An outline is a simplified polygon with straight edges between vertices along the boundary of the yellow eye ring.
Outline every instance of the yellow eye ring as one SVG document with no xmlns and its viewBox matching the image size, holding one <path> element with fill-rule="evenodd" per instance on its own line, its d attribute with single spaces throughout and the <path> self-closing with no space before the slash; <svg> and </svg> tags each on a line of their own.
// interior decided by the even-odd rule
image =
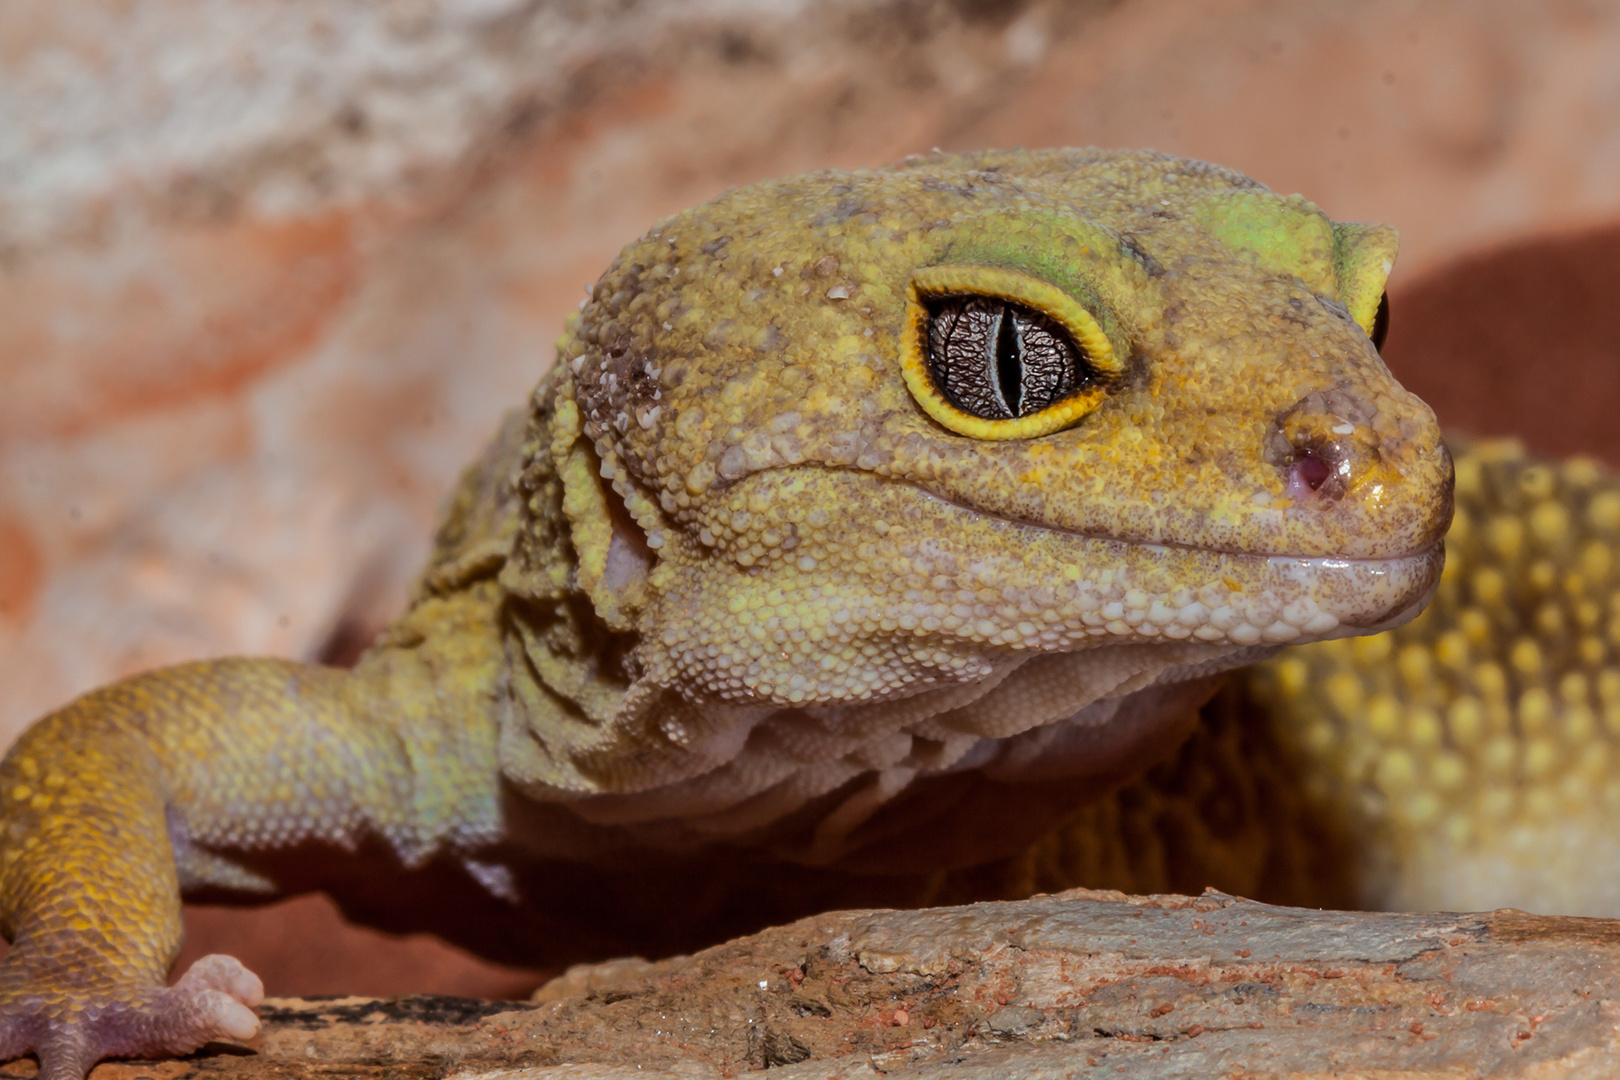
<svg viewBox="0 0 1620 1080">
<path fill-rule="evenodd" d="M 987 440 L 1030 439 L 1050 434 L 1078 422 L 1102 405 L 1110 382 L 1123 373 L 1123 365 L 1113 344 L 1094 315 L 1059 287 L 1021 272 L 993 266 L 959 265 L 926 267 L 915 270 L 907 286 L 907 314 L 900 347 L 902 375 L 909 391 L 929 416 L 956 434 Z M 937 383 L 929 360 L 930 300 L 950 296 L 1000 299 L 1035 311 L 1056 323 L 1084 355 L 1083 361 L 1093 378 L 1072 393 L 1032 414 L 1010 418 L 986 418 L 969 413 L 952 402 Z"/>
</svg>

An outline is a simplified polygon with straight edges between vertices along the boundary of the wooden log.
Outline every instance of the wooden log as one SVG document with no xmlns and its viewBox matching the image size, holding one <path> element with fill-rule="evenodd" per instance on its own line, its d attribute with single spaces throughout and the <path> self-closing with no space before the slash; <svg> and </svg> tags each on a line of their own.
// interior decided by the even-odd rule
<svg viewBox="0 0 1620 1080">
<path fill-rule="evenodd" d="M 1620 921 L 1538 916 L 1507 909 L 1482 914 L 1337 912 L 1266 905 L 1212 891 L 1199 897 L 1076 891 L 1018 901 L 910 911 L 848 911 L 823 914 L 679 958 L 582 966 L 544 987 L 529 1004 L 439 997 L 271 999 L 261 1011 L 266 1025 L 251 1050 L 214 1045 L 180 1063 L 105 1063 L 94 1077 L 379 1077 L 505 1080 L 708 1080 L 767 1068 L 780 1080 L 892 1076 L 936 1080 L 1003 1077 L 1431 1077 L 1592 1077 L 1620 1075 Z M 0 1070 L 2 1076 L 30 1076 L 31 1061 Z"/>
</svg>

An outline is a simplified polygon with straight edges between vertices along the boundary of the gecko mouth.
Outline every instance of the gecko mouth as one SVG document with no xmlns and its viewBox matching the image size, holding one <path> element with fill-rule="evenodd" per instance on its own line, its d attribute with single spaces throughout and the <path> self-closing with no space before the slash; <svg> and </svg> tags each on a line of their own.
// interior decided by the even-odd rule
<svg viewBox="0 0 1620 1080">
<path fill-rule="evenodd" d="M 950 510 L 990 520 L 1022 537 L 1009 539 L 1009 550 L 1024 552 L 1026 566 L 1035 550 L 1052 546 L 1060 564 L 1088 569 L 1080 587 L 1096 604 L 1083 618 L 1093 631 L 1136 640 L 1155 637 L 1241 644 L 1294 643 L 1381 632 L 1409 621 L 1423 609 L 1437 586 L 1444 563 L 1444 538 L 1413 551 L 1384 557 L 1349 557 L 1232 550 L 1163 540 L 1126 540 L 1020 519 L 962 503 L 916 484 L 907 487 Z"/>
<path fill-rule="evenodd" d="M 1256 558 L 1293 559 L 1304 563 L 1323 564 L 1343 564 L 1364 563 L 1374 565 L 1393 564 L 1412 559 L 1420 560 L 1428 558 L 1438 548 L 1443 547 L 1443 535 L 1428 543 L 1395 555 L 1370 557 L 1361 556 L 1307 555 L 1296 552 L 1243 549 L 1165 539 L 1129 539 L 1013 516 L 944 495 L 937 491 L 913 482 L 904 482 L 906 486 L 926 497 L 965 512 L 1011 525 L 1084 540 L 1131 545 L 1173 551 L 1199 552 L 1237 559 Z"/>
</svg>

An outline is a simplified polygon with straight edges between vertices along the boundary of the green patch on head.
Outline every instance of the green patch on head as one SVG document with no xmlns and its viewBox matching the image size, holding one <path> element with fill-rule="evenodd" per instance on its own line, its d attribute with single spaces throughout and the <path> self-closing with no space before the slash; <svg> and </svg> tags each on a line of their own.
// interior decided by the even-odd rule
<svg viewBox="0 0 1620 1080">
<path fill-rule="evenodd" d="M 1020 272 L 1055 286 L 1092 313 L 1120 356 L 1129 355 L 1129 325 L 1145 285 L 1146 273 L 1111 230 L 1083 218 L 1041 210 L 1024 210 L 1017 214 L 989 213 L 954 221 L 948 244 L 935 260 L 940 264 L 988 266 Z"/>
<path fill-rule="evenodd" d="M 1334 225 L 1322 211 L 1299 195 L 1280 197 L 1266 192 L 1237 192 L 1213 197 L 1198 204 L 1194 215 L 1219 240 L 1230 248 L 1251 254 L 1261 268 L 1282 275 L 1295 276 L 1311 289 L 1328 297 L 1338 297 L 1337 248 Z"/>
</svg>

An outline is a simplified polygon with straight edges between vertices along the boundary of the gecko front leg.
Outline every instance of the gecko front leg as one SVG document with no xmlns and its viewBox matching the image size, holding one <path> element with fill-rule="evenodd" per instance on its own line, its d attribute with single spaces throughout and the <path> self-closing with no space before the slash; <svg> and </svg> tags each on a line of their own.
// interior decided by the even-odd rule
<svg viewBox="0 0 1620 1080">
<path fill-rule="evenodd" d="M 35 1052 L 44 1078 L 76 1080 L 102 1057 L 170 1055 L 189 1051 L 213 1038 L 251 1038 L 259 1025 L 251 1010 L 263 996 L 259 980 L 231 957 L 206 956 L 171 988 L 164 979 L 181 945 L 180 891 L 190 886 L 275 896 L 281 887 L 250 864 L 252 853 L 305 842 L 351 847 L 364 832 L 380 835 L 407 861 L 424 858 L 470 817 L 446 813 L 443 786 L 414 767 L 412 743 L 421 741 L 421 708 L 391 700 L 389 680 L 274 660 L 222 660 L 148 673 L 82 697 L 30 729 L 0 765 L 0 928 L 14 945 L 0 968 L 0 1060 Z M 481 767 L 489 798 L 461 801 L 457 809 L 494 803 L 493 738 L 456 708 L 454 725 L 426 740 L 440 755 L 437 765 L 465 794 Z M 446 739 L 456 738 L 464 761 L 451 765 Z"/>
</svg>

